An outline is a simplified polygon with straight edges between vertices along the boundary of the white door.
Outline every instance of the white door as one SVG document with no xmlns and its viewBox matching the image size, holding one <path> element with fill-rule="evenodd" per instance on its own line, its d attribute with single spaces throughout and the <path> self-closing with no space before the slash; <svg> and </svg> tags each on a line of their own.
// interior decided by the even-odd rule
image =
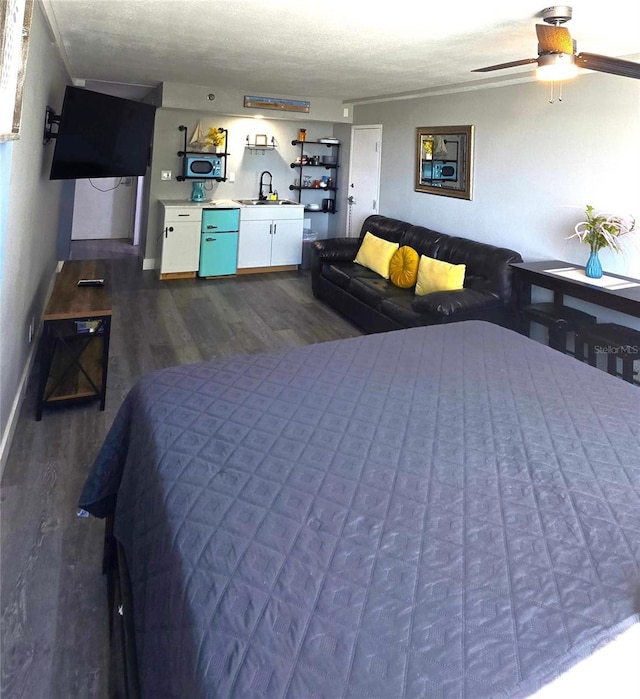
<svg viewBox="0 0 640 699">
<path fill-rule="evenodd" d="M 370 125 L 366 126 L 352 126 L 351 149 L 349 169 L 347 232 L 347 237 L 358 237 L 364 220 L 370 215 L 378 213 L 380 181 L 382 133 L 382 125 Z"/>
<path fill-rule="evenodd" d="M 79 179 L 76 183 L 72 228 L 72 240 L 97 239 L 133 239 L 136 202 L 136 177 L 118 178 Z"/>
<path fill-rule="evenodd" d="M 274 227 L 273 229 L 271 253 L 271 266 L 296 265 L 300 265 L 302 258 L 302 250 L 303 222 L 300 218 L 296 220 L 277 220 L 273 222 Z"/>
</svg>

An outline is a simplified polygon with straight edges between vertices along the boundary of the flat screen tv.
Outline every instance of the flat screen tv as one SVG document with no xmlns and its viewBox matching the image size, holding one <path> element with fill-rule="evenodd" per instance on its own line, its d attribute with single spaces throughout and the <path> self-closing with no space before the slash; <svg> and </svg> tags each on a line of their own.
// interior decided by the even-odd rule
<svg viewBox="0 0 640 699">
<path fill-rule="evenodd" d="M 59 122 L 51 168 L 50 179 L 68 179 L 139 176 L 145 174 L 149 162 L 156 106 L 104 94 L 73 86 L 67 86 Z"/>
</svg>

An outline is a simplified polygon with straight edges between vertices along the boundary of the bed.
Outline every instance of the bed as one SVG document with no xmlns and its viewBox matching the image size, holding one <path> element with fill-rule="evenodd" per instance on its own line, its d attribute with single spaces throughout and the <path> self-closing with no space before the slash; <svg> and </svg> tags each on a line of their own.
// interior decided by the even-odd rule
<svg viewBox="0 0 640 699">
<path fill-rule="evenodd" d="M 96 516 L 113 516 L 113 531 L 127 569 L 131 598 L 125 609 L 135 639 L 136 683 L 142 697 L 367 697 L 371 698 L 458 697 L 527 697 L 638 624 L 640 615 L 640 390 L 633 386 L 506 329 L 476 320 L 322 343 L 283 352 L 171 367 L 145 376 L 129 393 L 86 480 L 79 505 Z"/>
</svg>

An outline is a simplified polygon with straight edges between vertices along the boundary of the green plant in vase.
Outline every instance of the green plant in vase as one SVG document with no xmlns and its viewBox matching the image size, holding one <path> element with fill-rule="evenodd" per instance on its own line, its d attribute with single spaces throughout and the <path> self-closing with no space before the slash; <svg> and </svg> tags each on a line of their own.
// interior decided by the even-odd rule
<svg viewBox="0 0 640 699">
<path fill-rule="evenodd" d="M 585 275 L 596 279 L 602 276 L 602 267 L 597 253 L 605 247 L 619 253 L 622 249 L 620 238 L 634 230 L 636 222 L 633 216 L 629 222 L 618 216 L 612 216 L 595 212 L 594 206 L 586 205 L 586 221 L 582 221 L 575 225 L 574 233 L 569 238 L 577 237 L 580 241 L 589 245 L 590 255 L 585 268 Z"/>
</svg>

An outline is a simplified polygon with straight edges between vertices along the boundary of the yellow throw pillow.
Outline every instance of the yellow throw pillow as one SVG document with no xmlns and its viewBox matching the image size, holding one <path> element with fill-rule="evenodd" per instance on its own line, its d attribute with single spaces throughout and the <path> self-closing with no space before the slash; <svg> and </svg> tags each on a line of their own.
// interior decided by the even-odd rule
<svg viewBox="0 0 640 699">
<path fill-rule="evenodd" d="M 389 267 L 389 273 L 390 281 L 396 286 L 402 288 L 412 288 L 416 283 L 420 258 L 419 254 L 412 248 L 408 246 L 402 246 L 392 256 Z"/>
<path fill-rule="evenodd" d="M 368 232 L 366 232 L 354 262 L 359 264 L 375 272 L 384 278 L 389 280 L 389 264 L 392 257 L 400 245 L 375 236 Z"/>
<path fill-rule="evenodd" d="M 424 295 L 436 291 L 455 290 L 462 289 L 464 285 L 464 281 L 466 265 L 462 264 L 456 265 L 422 255 L 419 263 L 415 293 L 417 295 Z"/>
</svg>

